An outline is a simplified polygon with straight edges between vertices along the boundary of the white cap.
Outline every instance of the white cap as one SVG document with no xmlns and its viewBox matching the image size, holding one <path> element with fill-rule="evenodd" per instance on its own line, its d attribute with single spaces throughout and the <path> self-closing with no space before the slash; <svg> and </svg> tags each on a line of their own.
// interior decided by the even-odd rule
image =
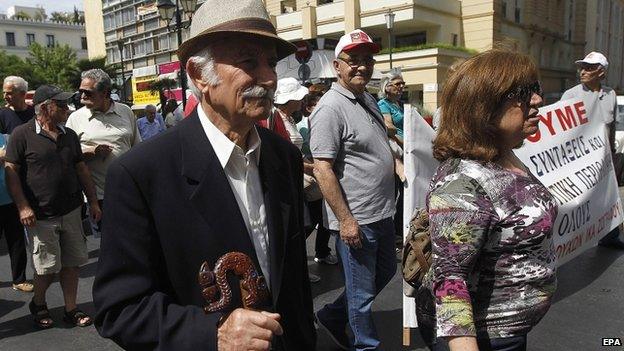
<svg viewBox="0 0 624 351">
<path fill-rule="evenodd" d="M 584 63 L 589 64 L 599 64 L 605 68 L 609 67 L 608 66 L 608 62 L 607 59 L 602 53 L 596 52 L 590 52 L 590 53 L 586 55 L 584 59 L 575 61 L 576 64 Z"/>
<path fill-rule="evenodd" d="M 308 93 L 308 89 L 300 84 L 297 79 L 290 77 L 278 80 L 277 87 L 274 97 L 274 102 L 280 105 L 284 104 L 291 100 L 299 101 L 303 99 Z"/>
<path fill-rule="evenodd" d="M 120 100 L 120 99 L 119 95 L 115 93 L 111 93 L 110 96 L 110 98 L 114 101 L 119 102 Z"/>
<path fill-rule="evenodd" d="M 373 54 L 377 54 L 380 50 L 380 46 L 372 41 L 369 35 L 359 29 L 353 31 L 342 36 L 339 41 L 335 49 L 335 56 L 337 57 L 343 51 L 347 52 L 352 49 L 359 46 L 364 45 L 370 47 Z"/>
</svg>

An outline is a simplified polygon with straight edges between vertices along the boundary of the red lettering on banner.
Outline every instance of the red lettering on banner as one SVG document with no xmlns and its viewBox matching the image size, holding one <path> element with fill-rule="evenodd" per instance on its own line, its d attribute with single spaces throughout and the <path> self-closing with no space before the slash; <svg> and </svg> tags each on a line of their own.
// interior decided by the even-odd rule
<svg viewBox="0 0 624 351">
<path fill-rule="evenodd" d="M 577 114 L 578 115 L 580 124 L 584 124 L 588 123 L 588 119 L 586 117 L 586 111 L 584 105 L 585 104 L 581 101 L 573 105 Z"/>
<path fill-rule="evenodd" d="M 563 130 L 565 131 L 572 128 L 577 126 L 577 122 L 573 113 L 571 106 L 566 106 L 565 105 L 564 110 L 558 109 L 555 110 L 556 115 Z M 564 113 L 565 110 L 565 115 Z"/>
<path fill-rule="evenodd" d="M 546 114 L 546 118 L 541 115 L 539 116 L 542 123 L 544 123 L 548 129 L 551 135 L 555 135 L 556 134 L 555 130 L 553 126 L 552 119 L 552 111 L 550 111 Z"/>
<path fill-rule="evenodd" d="M 553 120 L 553 111 L 560 126 L 563 131 L 566 131 L 575 127 L 585 124 L 589 122 L 586 116 L 586 110 L 582 101 L 570 106 L 571 105 L 549 111 L 544 115 L 538 115 L 540 122 L 545 125 L 550 135 L 553 136 L 557 134 Z M 539 129 L 536 133 L 526 138 L 529 142 L 538 142 L 541 138 L 541 132 Z"/>
</svg>

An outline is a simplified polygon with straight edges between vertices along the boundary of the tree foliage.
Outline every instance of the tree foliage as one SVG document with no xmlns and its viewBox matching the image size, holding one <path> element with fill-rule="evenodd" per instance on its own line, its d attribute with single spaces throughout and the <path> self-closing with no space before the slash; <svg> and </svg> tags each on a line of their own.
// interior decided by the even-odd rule
<svg viewBox="0 0 624 351">
<path fill-rule="evenodd" d="M 16 19 L 26 20 L 30 20 L 32 19 L 30 15 L 23 11 L 19 11 L 12 17 Z"/>
<path fill-rule="evenodd" d="M 52 47 L 44 47 L 37 43 L 33 43 L 30 47 L 29 57 L 25 61 L 32 71 L 33 75 L 33 80 L 32 85 L 51 84 L 56 85 L 65 90 L 73 90 L 78 88 L 72 84 L 71 78 L 76 69 L 76 52 L 66 44 L 62 45 L 56 45 Z"/>
<path fill-rule="evenodd" d="M 77 60 L 76 56 L 76 52 L 67 45 L 48 47 L 44 47 L 37 43 L 33 43 L 30 47 L 29 56 L 25 60 L 15 55 L 8 54 L 4 51 L 0 49 L 0 79 L 10 75 L 14 75 L 22 77 L 29 83 L 29 89 L 33 90 L 44 84 L 51 84 L 56 85 L 67 91 L 73 91 L 77 90 L 80 84 L 82 72 L 93 68 L 99 68 L 104 70 L 111 78 L 115 82 L 119 65 L 107 65 L 105 57 Z"/>
</svg>

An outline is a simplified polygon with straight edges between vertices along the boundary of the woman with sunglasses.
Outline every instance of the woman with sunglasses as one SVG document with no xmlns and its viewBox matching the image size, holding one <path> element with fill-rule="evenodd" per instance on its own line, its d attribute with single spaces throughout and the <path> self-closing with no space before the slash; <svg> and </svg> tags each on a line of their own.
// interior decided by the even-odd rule
<svg viewBox="0 0 624 351">
<path fill-rule="evenodd" d="M 426 275 L 417 297 L 417 315 L 421 333 L 432 350 L 504 350 L 509 351 L 526 350 L 528 333 L 548 311 L 556 285 L 554 248 L 552 240 L 552 227 L 557 214 L 557 206 L 549 192 L 529 171 L 512 151 L 522 145 L 525 138 L 538 130 L 538 107 L 543 103 L 536 65 L 528 56 L 505 51 L 488 51 L 470 58 L 447 80 L 442 93 L 442 121 L 432 147 L 434 155 L 441 163 L 433 178 L 427 200 L 433 253 L 432 268 Z"/>
</svg>

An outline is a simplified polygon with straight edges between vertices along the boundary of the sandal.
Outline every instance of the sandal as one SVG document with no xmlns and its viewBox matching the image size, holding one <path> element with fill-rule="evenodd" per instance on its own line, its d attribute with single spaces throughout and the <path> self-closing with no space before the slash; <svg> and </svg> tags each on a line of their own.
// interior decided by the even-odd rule
<svg viewBox="0 0 624 351">
<path fill-rule="evenodd" d="M 63 319 L 66 323 L 71 324 L 78 327 L 86 327 L 92 324 L 92 321 L 90 316 L 89 316 L 84 312 L 78 308 L 77 307 L 72 310 L 68 312 L 66 310 Z M 85 318 L 89 318 L 86 322 L 82 323 L 79 321 Z"/>
<path fill-rule="evenodd" d="M 33 298 L 29 305 L 29 309 L 31 313 L 34 317 L 34 321 L 36 325 L 40 328 L 45 329 L 52 327 L 53 321 L 49 312 L 46 304 L 40 305 L 36 305 Z M 50 322 L 45 322 L 47 320 Z"/>
</svg>

